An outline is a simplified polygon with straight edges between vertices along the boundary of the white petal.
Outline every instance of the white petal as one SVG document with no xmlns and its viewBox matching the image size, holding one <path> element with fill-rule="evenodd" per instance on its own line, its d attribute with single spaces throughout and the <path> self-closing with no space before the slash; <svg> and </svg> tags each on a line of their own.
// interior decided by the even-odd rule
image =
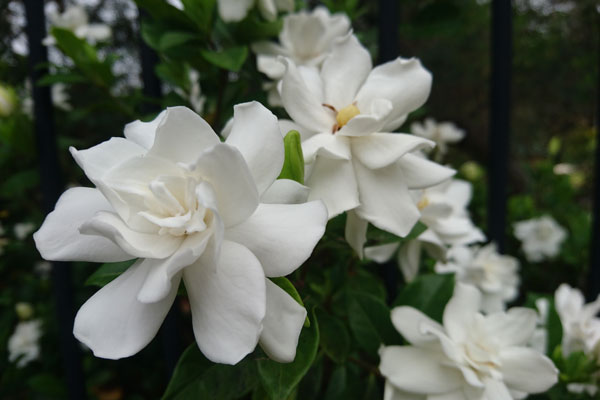
<svg viewBox="0 0 600 400">
<path fill-rule="evenodd" d="M 262 348 L 269 357 L 277 362 L 288 363 L 294 360 L 299 337 L 301 331 L 307 314 L 306 309 L 299 304 L 286 292 L 268 279 L 266 279 L 266 313 L 263 322 L 263 330 L 260 336 L 259 342 Z"/>
<path fill-rule="evenodd" d="M 366 233 L 367 235 L 368 222 L 357 215 L 354 211 L 350 210 L 347 214 L 345 229 L 345 238 L 352 249 L 356 252 L 361 260 L 363 257 L 363 247 L 367 240 Z"/>
<path fill-rule="evenodd" d="M 464 396 L 466 396 L 465 392 L 461 389 L 459 389 L 459 390 L 451 392 L 441 394 L 431 395 L 427 397 L 427 400 L 475 400 L 475 398 L 471 399 Z M 477 400 L 482 400 L 478 398 L 477 398 Z"/>
<path fill-rule="evenodd" d="M 281 94 L 282 102 L 286 110 L 295 122 L 312 130 L 312 131 L 325 132 L 330 131 L 335 123 L 335 119 L 331 112 L 322 105 L 323 99 L 316 96 L 313 90 L 310 89 L 300 73 L 294 63 L 289 60 L 284 59 L 287 68 L 281 82 Z"/>
<path fill-rule="evenodd" d="M 330 133 L 331 132 L 326 132 L 314 135 L 302 142 L 302 147 L 304 159 L 306 163 L 312 163 L 318 155 L 328 158 L 333 159 L 347 160 L 351 159 L 350 142 L 348 138 Z"/>
<path fill-rule="evenodd" d="M 263 17 L 264 18 L 268 21 L 273 21 L 276 19 L 277 15 L 277 10 L 275 7 L 274 0 L 257 0 L 257 5 L 260 12 Z"/>
<path fill-rule="evenodd" d="M 384 400 L 428 400 L 426 396 L 402 391 L 394 387 L 390 382 L 386 380 L 385 384 L 384 393 Z"/>
<path fill-rule="evenodd" d="M 394 254 L 398 250 L 400 243 L 398 242 L 394 242 L 381 245 L 365 247 L 364 252 L 365 258 L 373 261 L 377 263 L 384 263 L 390 260 Z"/>
<path fill-rule="evenodd" d="M 254 214 L 244 222 L 226 230 L 225 235 L 226 239 L 242 244 L 250 250 L 258 259 L 261 263 L 266 275 L 270 277 L 285 276 L 297 269 L 311 254 L 315 246 L 324 233 L 327 217 L 326 209 L 321 201 L 312 201 L 304 204 L 260 204 Z"/>
<path fill-rule="evenodd" d="M 339 110 L 352 104 L 358 91 L 372 68 L 372 62 L 369 52 L 361 45 L 356 37 L 350 34 L 338 42 L 334 44 L 330 53 L 323 63 L 321 74 L 323 80 L 325 93 L 325 103 L 332 105 Z"/>
<path fill-rule="evenodd" d="M 355 208 L 360 204 L 357 185 L 354 170 L 351 162 L 344 160 L 335 160 L 324 157 L 318 157 L 313 164 L 312 169 L 305 183 L 311 190 L 309 196 L 309 200 L 321 200 L 325 203 L 328 213 L 330 219 L 345 211 Z"/>
<path fill-rule="evenodd" d="M 259 195 L 254 180 L 242 155 L 236 148 L 227 144 L 218 144 L 203 153 L 195 164 L 195 169 L 200 173 L 201 177 L 210 183 L 214 188 L 218 205 L 218 211 L 226 227 L 235 225 L 247 219 L 254 211 L 258 205 Z"/>
<path fill-rule="evenodd" d="M 144 122 L 137 120 L 126 125 L 124 129 L 124 136 L 129 140 L 139 145 L 145 149 L 149 150 L 152 146 L 154 142 L 157 128 L 167 112 L 164 109 L 155 119 L 149 122 Z"/>
<path fill-rule="evenodd" d="M 454 175 L 456 171 L 452 169 L 412 154 L 406 154 L 396 162 L 402 170 L 404 177 L 404 181 L 409 189 L 421 189 L 436 185 L 448 179 Z"/>
<path fill-rule="evenodd" d="M 285 64 L 280 61 L 277 56 L 271 55 L 257 54 L 257 69 L 261 72 L 267 75 L 269 78 L 278 80 L 282 77 L 285 72 L 286 68 Z M 253 51 L 257 52 L 254 45 L 253 46 Z"/>
<path fill-rule="evenodd" d="M 384 127 L 384 131 L 393 131 L 399 126 L 398 122 L 402 120 L 405 115 L 421 106 L 426 100 L 429 95 L 432 79 L 431 75 L 421 64 L 418 59 L 397 59 L 374 68 L 366 80 L 356 97 L 359 109 L 365 108 L 373 99 L 384 98 L 390 100 L 393 105 L 393 111 L 389 118 L 390 122 Z"/>
<path fill-rule="evenodd" d="M 438 337 L 429 333 L 433 330 L 444 332 L 444 330 L 442 326 L 417 309 L 407 306 L 400 306 L 391 310 L 391 319 L 392 323 L 398 332 L 410 343 L 417 346 L 426 346 L 438 341 Z"/>
<path fill-rule="evenodd" d="M 145 155 L 147 150 L 132 141 L 122 138 L 114 137 L 109 140 L 85 150 L 76 150 L 73 146 L 69 149 L 73 157 L 77 163 L 83 170 L 88 178 L 96 184 L 100 179 L 112 169 L 130 159 Z"/>
<path fill-rule="evenodd" d="M 533 349 L 522 347 L 511 347 L 500 350 L 501 370 L 505 383 L 512 389 L 529 393 L 538 393 L 546 391 L 558 381 L 558 371 L 550 359 Z"/>
<path fill-rule="evenodd" d="M 166 259 L 153 259 L 149 258 L 144 260 L 143 265 L 149 272 L 137 297 L 140 302 L 147 303 L 151 303 L 162 300 L 171 291 L 173 278 L 184 268 L 195 262 L 202 254 L 206 248 L 211 238 L 211 231 L 207 230 L 206 231 L 187 236 L 183 241 L 179 249 L 171 256 Z"/>
<path fill-rule="evenodd" d="M 254 0 L 217 0 L 218 10 L 219 14 L 222 20 L 226 22 L 236 22 L 244 19 L 250 9 L 254 3 Z"/>
<path fill-rule="evenodd" d="M 94 216 L 99 211 L 109 211 L 113 208 L 97 189 L 78 187 L 67 190 L 61 195 L 53 211 L 48 215 L 40 228 L 33 236 L 38 250 L 44 259 L 56 261 L 75 261 L 108 262 L 122 261 L 134 258 L 111 241 L 103 237 L 84 235 L 80 234 L 79 227 Z"/>
<path fill-rule="evenodd" d="M 241 152 L 255 181 L 259 194 L 263 193 L 275 180 L 280 173 L 284 162 L 284 153 L 283 140 L 281 136 L 277 119 L 271 112 L 257 101 L 235 105 L 232 130 L 227 138 L 226 143 L 235 147 Z"/>
<path fill-rule="evenodd" d="M 389 165 L 395 162 L 407 153 L 416 150 L 426 147 L 431 147 L 434 143 L 413 135 L 389 133 L 374 133 L 369 135 L 360 137 L 356 137 L 352 139 L 352 153 L 363 164 L 371 169 L 378 169 Z"/>
<path fill-rule="evenodd" d="M 201 351 L 210 361 L 228 364 L 236 364 L 256 347 L 262 327 L 262 322 L 265 316 L 266 298 L 265 277 L 258 259 L 246 248 L 239 244 L 227 241 L 223 241 L 217 269 L 199 262 L 183 270 L 184 281 L 191 304 L 194 335 Z"/>
<path fill-rule="evenodd" d="M 174 284 L 168 296 L 158 302 L 150 304 L 145 304 L 138 301 L 136 296 L 144 281 L 148 272 L 142 265 L 142 259 L 133 265 L 126 271 L 94 294 L 78 311 L 74 324 L 74 334 L 76 338 L 90 348 L 97 357 L 115 359 L 131 356 L 146 346 L 156 334 L 171 306 L 176 295 L 179 281 Z"/>
<path fill-rule="evenodd" d="M 218 137 L 207 122 L 194 112 L 187 107 L 180 106 L 167 108 L 164 116 L 158 126 L 154 143 L 148 154 L 168 159 L 176 163 L 193 163 L 203 151 L 219 143 Z"/>
<path fill-rule="evenodd" d="M 411 240 L 404 243 L 400 248 L 398 255 L 398 263 L 401 271 L 406 282 L 412 282 L 417 275 L 419 270 L 421 257 L 421 244 L 419 240 Z"/>
<path fill-rule="evenodd" d="M 472 322 L 475 316 L 479 312 L 481 301 L 481 293 L 474 286 L 458 283 L 455 286 L 453 296 L 446 305 L 443 316 L 443 324 L 446 329 L 449 337 L 455 341 L 459 342 L 463 341 L 471 327 Z"/>
<path fill-rule="evenodd" d="M 383 99 L 377 99 L 370 103 L 370 108 L 366 110 L 364 109 L 360 110 L 361 114 L 355 116 L 342 127 L 337 133 L 337 135 L 346 136 L 362 136 L 369 135 L 373 133 L 380 132 L 384 126 L 388 117 L 392 111 L 392 104 L 389 100 Z"/>
<path fill-rule="evenodd" d="M 356 210 L 357 214 L 379 228 L 399 236 L 406 236 L 419 219 L 420 214 L 412 199 L 408 190 L 403 181 L 402 171 L 395 164 L 376 170 L 369 169 L 355 160 L 354 165 L 360 196 L 360 205 Z"/>
<path fill-rule="evenodd" d="M 306 186 L 302 185 L 295 181 L 288 179 L 278 179 L 263 193 L 260 199 L 260 203 L 275 204 L 297 204 L 304 203 L 307 201 L 310 189 Z"/>
<path fill-rule="evenodd" d="M 487 400 L 513 400 L 513 398 L 504 382 L 490 378 L 484 381 L 485 387 L 483 397 Z"/>
<path fill-rule="evenodd" d="M 112 241 L 126 252 L 132 256 L 131 258 L 139 257 L 144 258 L 165 258 L 174 253 L 181 244 L 183 238 L 170 235 L 160 235 L 152 233 L 143 233 L 135 231 L 129 228 L 117 214 L 111 212 L 100 211 L 92 218 L 80 226 L 80 233 L 87 235 L 96 235 L 104 237 Z"/>
<path fill-rule="evenodd" d="M 423 394 L 434 394 L 448 392 L 458 389 L 462 382 L 462 376 L 458 370 L 444 365 L 444 360 L 440 352 L 411 346 L 389 346 L 380 349 L 380 361 L 379 369 L 384 377 L 390 381 L 396 387 L 405 391 Z"/>
<path fill-rule="evenodd" d="M 535 329 L 537 317 L 535 310 L 521 307 L 514 307 L 505 312 L 496 313 L 489 315 L 486 319 L 486 327 L 491 335 L 503 346 L 525 345 L 530 339 Z"/>
</svg>

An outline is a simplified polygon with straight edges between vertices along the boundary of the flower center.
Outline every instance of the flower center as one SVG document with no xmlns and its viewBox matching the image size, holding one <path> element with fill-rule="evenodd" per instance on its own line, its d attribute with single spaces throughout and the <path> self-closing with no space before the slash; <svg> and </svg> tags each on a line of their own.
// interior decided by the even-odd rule
<svg viewBox="0 0 600 400">
<path fill-rule="evenodd" d="M 336 118 L 337 124 L 340 128 L 347 124 L 352 118 L 361 113 L 358 108 L 355 104 L 351 104 L 338 111 Z"/>
<path fill-rule="evenodd" d="M 418 209 L 421 211 L 430 204 L 430 202 L 427 196 L 423 196 L 417 204 Z"/>
<path fill-rule="evenodd" d="M 537 235 L 539 239 L 544 240 L 548 240 L 552 235 L 552 228 L 546 224 L 542 224 L 537 227 L 536 232 Z"/>
</svg>

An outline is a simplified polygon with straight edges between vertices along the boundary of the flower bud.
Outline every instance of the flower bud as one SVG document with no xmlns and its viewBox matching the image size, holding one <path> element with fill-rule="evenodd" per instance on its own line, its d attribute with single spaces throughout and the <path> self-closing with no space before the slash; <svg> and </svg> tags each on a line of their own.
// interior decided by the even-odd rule
<svg viewBox="0 0 600 400">
<path fill-rule="evenodd" d="M 34 310 L 31 304 L 26 302 L 19 302 L 15 304 L 15 311 L 19 318 L 19 319 L 24 320 L 30 319 L 33 315 L 34 314 Z"/>
</svg>

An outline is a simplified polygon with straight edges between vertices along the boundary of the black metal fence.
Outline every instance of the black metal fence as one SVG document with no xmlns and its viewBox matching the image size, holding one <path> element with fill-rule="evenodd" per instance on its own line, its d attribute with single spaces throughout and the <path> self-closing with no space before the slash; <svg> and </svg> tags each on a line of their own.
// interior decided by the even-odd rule
<svg viewBox="0 0 600 400">
<path fill-rule="evenodd" d="M 491 82 L 489 139 L 489 170 L 488 238 L 498 243 L 500 251 L 504 250 L 505 240 L 511 106 L 510 101 L 512 37 L 512 8 L 510 0 L 492 0 Z M 32 95 L 34 106 L 34 126 L 41 179 L 41 187 L 45 211 L 50 213 L 63 189 L 58 159 L 50 87 L 32 84 Z M 70 399 L 85 399 L 85 384 L 79 347 L 72 333 L 74 312 L 71 283 L 71 269 L 69 263 L 54 263 L 52 278 L 60 331 L 60 347 Z M 48 70 L 37 66 L 47 65 L 47 48 L 41 44 L 46 34 L 43 2 L 37 0 L 25 0 L 29 49 L 29 73 L 32 82 L 37 82 Z M 600 145 L 596 145 L 595 158 L 595 177 L 590 256 L 587 297 L 592 300 L 600 291 L 600 246 L 593 244 L 600 244 L 600 186 L 597 182 L 600 175 Z M 379 62 L 384 62 L 395 58 L 398 46 L 397 34 L 399 1 L 394 0 L 379 0 Z M 176 364 L 181 348 L 176 330 L 176 314 L 171 310 L 161 329 L 162 342 L 169 375 Z M 161 94 L 160 82 L 154 73 L 157 57 L 150 48 L 142 44 L 140 48 L 144 94 L 149 97 L 159 98 Z M 596 132 L 600 132 L 600 88 L 599 84 L 596 115 Z M 388 287 L 393 287 L 397 273 L 390 272 L 386 276 Z M 600 68 L 598 68 L 598 82 L 600 82 Z M 600 47 L 598 51 L 600 66 Z"/>
</svg>

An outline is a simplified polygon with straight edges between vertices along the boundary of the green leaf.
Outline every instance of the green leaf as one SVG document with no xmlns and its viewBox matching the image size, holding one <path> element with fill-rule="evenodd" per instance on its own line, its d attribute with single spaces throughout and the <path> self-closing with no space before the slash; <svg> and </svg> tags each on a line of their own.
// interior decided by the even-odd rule
<svg viewBox="0 0 600 400">
<path fill-rule="evenodd" d="M 164 400 L 184 400 L 207 399 L 225 400 L 241 398 L 256 387 L 256 366 L 253 359 L 247 358 L 235 365 L 214 364 L 203 356 L 195 342 L 186 349 L 180 358 L 165 392 L 162 398 Z"/>
<path fill-rule="evenodd" d="M 46 75 L 37 81 L 38 86 L 50 86 L 56 83 L 63 83 L 67 84 L 80 83 L 87 81 L 85 77 L 79 74 L 71 72 L 67 72 L 63 73 L 55 73 Z"/>
<path fill-rule="evenodd" d="M 23 196 L 30 190 L 36 187 L 39 183 L 39 174 L 36 168 L 15 173 L 6 178 L 6 179 L 0 186 L 0 197 L 5 198 L 15 198 Z"/>
<path fill-rule="evenodd" d="M 153 19 L 178 29 L 189 29 L 191 30 L 196 28 L 195 24 L 184 11 L 180 10 L 163 0 L 135 0 L 136 4 L 148 12 Z"/>
<path fill-rule="evenodd" d="M 184 8 L 184 12 L 197 26 L 201 32 L 206 33 L 210 32 L 212 19 L 216 0 L 182 0 Z"/>
<path fill-rule="evenodd" d="M 98 286 L 103 287 L 121 274 L 131 266 L 136 260 L 130 260 L 126 261 L 113 263 L 107 263 L 103 264 L 86 280 L 85 285 L 88 286 Z"/>
<path fill-rule="evenodd" d="M 320 345 L 326 355 L 336 363 L 344 363 L 350 351 L 351 340 L 347 328 L 341 320 L 329 314 L 323 310 L 317 309 L 316 311 L 319 322 L 320 338 Z"/>
<path fill-rule="evenodd" d="M 220 68 L 235 72 L 238 72 L 248 56 L 248 48 L 245 46 L 239 46 L 220 50 L 221 51 L 214 51 L 202 49 L 200 51 L 203 58 L 210 63 Z"/>
<path fill-rule="evenodd" d="M 454 274 L 428 274 L 419 276 L 401 290 L 392 306 L 401 306 L 399 305 L 411 306 L 423 312 L 434 320 L 441 321 L 445 305 L 452 296 L 454 289 Z"/>
<path fill-rule="evenodd" d="M 382 300 L 369 294 L 355 291 L 348 291 L 348 316 L 350 328 L 354 337 L 361 348 L 375 356 L 381 344 L 392 344 L 399 343 L 400 339 L 399 335 L 391 324 L 390 314 L 390 310 Z"/>
<path fill-rule="evenodd" d="M 158 50 L 163 52 L 175 47 L 185 44 L 198 39 L 198 37 L 195 33 L 171 31 L 162 35 L 158 43 Z"/>
<path fill-rule="evenodd" d="M 283 277 L 271 277 L 270 280 L 282 289 L 287 293 L 297 302 L 303 307 L 305 307 L 300 295 L 297 290 L 294 286 L 287 278 Z M 304 325 L 306 327 L 310 327 L 310 321 L 307 315 Z"/>
<path fill-rule="evenodd" d="M 290 179 L 304 185 L 304 161 L 301 144 L 301 138 L 299 132 L 291 129 L 285 136 L 284 141 L 285 157 L 283 167 L 278 179 Z"/>
<path fill-rule="evenodd" d="M 33 376 L 27 380 L 27 385 L 36 393 L 43 396 L 45 398 L 64 399 L 67 395 L 66 390 L 62 381 L 53 375 L 44 373 Z"/>
<path fill-rule="evenodd" d="M 324 399 L 327 400 L 335 400 L 345 398 L 344 393 L 348 385 L 347 380 L 347 372 L 345 366 L 341 365 L 336 367 L 333 372 L 329 381 L 326 391 Z"/>
<path fill-rule="evenodd" d="M 369 244 L 380 244 L 406 241 L 414 239 L 423 233 L 428 228 L 422 222 L 418 221 L 409 233 L 409 234 L 402 238 L 395 235 L 389 232 L 380 229 L 370 224 L 368 228 L 367 236 Z"/>
<path fill-rule="evenodd" d="M 266 359 L 258 360 L 258 370 L 261 384 L 269 396 L 273 400 L 282 400 L 287 399 L 303 377 L 308 371 L 316 356 L 319 342 L 319 326 L 314 310 L 311 317 L 312 323 L 310 328 L 304 328 L 301 333 L 299 340 L 295 360 L 291 363 L 278 363 L 272 360 Z"/>
</svg>

